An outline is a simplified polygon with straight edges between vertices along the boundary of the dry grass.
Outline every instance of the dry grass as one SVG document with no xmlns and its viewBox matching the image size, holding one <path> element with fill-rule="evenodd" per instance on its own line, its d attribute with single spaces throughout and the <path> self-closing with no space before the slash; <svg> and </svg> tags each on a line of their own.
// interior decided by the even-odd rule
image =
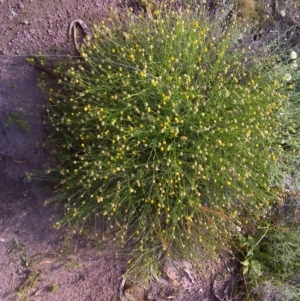
<svg viewBox="0 0 300 301">
<path fill-rule="evenodd" d="M 254 0 L 239 0 L 238 3 L 238 17 L 240 17 L 243 19 L 249 19 L 254 17 L 256 13 L 256 4 Z"/>
</svg>

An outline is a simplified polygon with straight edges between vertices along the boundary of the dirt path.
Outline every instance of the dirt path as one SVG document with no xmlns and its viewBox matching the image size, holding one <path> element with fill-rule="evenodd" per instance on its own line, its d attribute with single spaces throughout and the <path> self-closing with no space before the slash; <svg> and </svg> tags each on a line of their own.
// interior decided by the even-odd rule
<svg viewBox="0 0 300 301">
<path fill-rule="evenodd" d="M 114 252 L 109 251 L 109 245 L 101 250 L 87 246 L 87 242 L 83 241 L 67 233 L 52 230 L 50 219 L 55 212 L 52 207 L 44 207 L 43 202 L 49 195 L 50 188 L 43 183 L 29 182 L 26 176 L 27 172 L 41 170 L 48 159 L 47 155 L 41 147 L 45 134 L 42 119 L 44 98 L 36 85 L 37 71 L 27 66 L 22 58 L 1 58 L 0 77 L 1 84 L 0 95 L 0 193 L 0 300 L 115 300 L 122 270 L 124 266 L 121 259 L 115 259 Z M 27 127 L 17 122 L 22 121 Z"/>
<path fill-rule="evenodd" d="M 125 267 L 123 259 L 115 258 L 115 253 L 109 243 L 100 249 L 88 246 L 88 242 L 64 232 L 52 230 L 50 218 L 55 214 L 53 207 L 44 207 L 43 202 L 48 197 L 50 188 L 44 184 L 27 181 L 26 172 L 41 170 L 49 158 L 41 146 L 46 136 L 42 122 L 44 97 L 36 85 L 37 71 L 27 66 L 25 57 L 38 51 L 49 53 L 60 51 L 71 53 L 72 49 L 67 39 L 68 24 L 75 18 L 81 18 L 88 22 L 95 18 L 104 18 L 110 1 L 85 1 L 81 4 L 74 1 L 39 1 L 31 0 L 22 2 L 1 0 L 0 5 L 0 166 L 0 300 L 81 300 L 117 300 L 121 274 Z"/>
</svg>

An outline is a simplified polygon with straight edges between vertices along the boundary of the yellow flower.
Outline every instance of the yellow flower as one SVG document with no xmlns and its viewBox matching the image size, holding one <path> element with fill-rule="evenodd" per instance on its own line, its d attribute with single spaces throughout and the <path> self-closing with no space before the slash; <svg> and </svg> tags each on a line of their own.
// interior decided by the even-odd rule
<svg viewBox="0 0 300 301">
<path fill-rule="evenodd" d="M 146 77 L 146 72 L 145 71 L 141 71 L 140 74 L 141 77 L 144 78 Z"/>
<path fill-rule="evenodd" d="M 192 220 L 191 216 L 187 216 L 184 218 L 188 221 L 192 221 Z"/>
<path fill-rule="evenodd" d="M 153 80 L 151 80 L 151 83 L 153 87 L 156 87 L 157 85 L 157 81 Z"/>
</svg>

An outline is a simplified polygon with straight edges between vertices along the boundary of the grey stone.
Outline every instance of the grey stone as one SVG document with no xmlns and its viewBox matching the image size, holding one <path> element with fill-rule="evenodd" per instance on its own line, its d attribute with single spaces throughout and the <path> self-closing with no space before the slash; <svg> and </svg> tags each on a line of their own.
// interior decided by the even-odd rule
<svg viewBox="0 0 300 301">
<path fill-rule="evenodd" d="M 17 4 L 17 8 L 20 9 L 24 9 L 24 7 L 23 3 L 19 2 Z"/>
</svg>

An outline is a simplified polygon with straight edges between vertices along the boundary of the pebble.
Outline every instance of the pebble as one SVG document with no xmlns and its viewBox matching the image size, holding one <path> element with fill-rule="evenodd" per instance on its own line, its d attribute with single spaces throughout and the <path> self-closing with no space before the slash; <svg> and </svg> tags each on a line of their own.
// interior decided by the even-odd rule
<svg viewBox="0 0 300 301">
<path fill-rule="evenodd" d="M 17 4 L 17 8 L 20 9 L 24 9 L 24 7 L 23 3 L 19 2 Z"/>
<path fill-rule="evenodd" d="M 11 14 L 13 17 L 18 15 L 15 11 L 11 10 L 10 9 Z"/>
<path fill-rule="evenodd" d="M 5 243 L 6 242 L 5 239 L 1 238 L 0 239 L 0 243 Z"/>
<path fill-rule="evenodd" d="M 25 175 L 22 180 L 23 183 L 26 184 L 31 183 L 31 181 L 30 177 Z M 29 192 L 27 191 L 26 190 L 23 194 L 25 193 L 26 194 Z"/>
</svg>

